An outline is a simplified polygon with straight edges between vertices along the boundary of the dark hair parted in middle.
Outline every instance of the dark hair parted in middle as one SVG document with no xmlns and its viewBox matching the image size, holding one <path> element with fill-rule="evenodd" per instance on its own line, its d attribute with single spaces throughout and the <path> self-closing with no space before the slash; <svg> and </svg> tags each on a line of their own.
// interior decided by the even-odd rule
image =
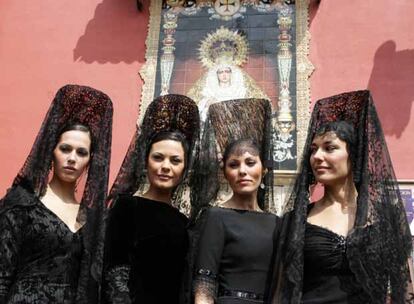
<svg viewBox="0 0 414 304">
<path fill-rule="evenodd" d="M 59 137 L 64 133 L 70 131 L 81 131 L 89 134 L 90 140 L 91 138 L 90 153 L 92 154 L 94 146 L 94 141 L 96 141 L 96 139 L 93 139 L 93 135 L 90 129 L 86 124 L 76 123 L 70 123 L 62 128 L 62 129 L 59 133 Z M 58 137 L 58 142 L 59 140 L 59 138 Z"/>
</svg>

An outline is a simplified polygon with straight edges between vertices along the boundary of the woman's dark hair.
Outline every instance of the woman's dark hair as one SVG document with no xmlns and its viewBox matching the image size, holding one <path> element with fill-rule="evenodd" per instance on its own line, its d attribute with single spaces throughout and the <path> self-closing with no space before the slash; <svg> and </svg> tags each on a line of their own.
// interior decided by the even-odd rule
<svg viewBox="0 0 414 304">
<path fill-rule="evenodd" d="M 60 135 L 64 133 L 65 132 L 75 130 L 86 132 L 91 132 L 88 126 L 78 123 L 73 123 L 75 124 L 70 124 L 66 126 L 61 130 Z"/>
<path fill-rule="evenodd" d="M 239 139 L 237 140 L 231 142 L 231 143 L 227 145 L 223 155 L 223 164 L 224 166 L 226 162 L 230 156 L 231 155 L 236 155 L 238 156 L 243 154 L 248 151 L 251 155 L 259 156 L 263 164 L 263 161 L 260 154 L 260 150 L 258 145 L 254 140 L 250 139 Z"/>
<path fill-rule="evenodd" d="M 89 134 L 89 136 L 91 141 L 90 150 L 91 155 L 93 151 L 93 145 L 94 141 L 92 137 L 92 133 L 89 127 L 83 124 L 77 123 L 72 123 L 63 127 L 59 133 L 58 140 L 63 133 L 70 131 L 81 131 Z"/>
<path fill-rule="evenodd" d="M 341 140 L 346 142 L 347 146 L 348 152 L 350 156 L 351 163 L 354 158 L 355 153 L 354 149 L 356 145 L 356 136 L 355 131 L 353 125 L 345 121 L 335 121 L 331 122 L 321 125 L 316 132 L 314 137 L 323 135 L 329 132 L 333 132 Z"/>
<path fill-rule="evenodd" d="M 316 130 L 314 137 L 320 136 L 324 135 L 329 132 L 333 132 L 337 137 L 346 143 L 347 150 L 349 154 L 349 158 L 352 166 L 354 166 L 356 154 L 357 140 L 356 134 L 353 125 L 346 121 L 332 121 L 334 122 L 329 122 L 322 125 Z M 316 182 L 311 170 L 310 172 L 311 176 L 310 183 L 313 184 Z M 308 161 L 310 161 L 310 151 L 309 153 Z"/>
<path fill-rule="evenodd" d="M 171 140 L 175 141 L 180 142 L 183 148 L 184 152 L 184 158 L 185 164 L 187 167 L 187 162 L 188 156 L 189 146 L 188 142 L 186 138 L 181 132 L 177 131 L 161 131 L 163 132 L 156 133 L 151 139 L 148 146 L 147 147 L 145 158 L 147 161 L 152 145 L 158 142 L 165 140 Z"/>
</svg>

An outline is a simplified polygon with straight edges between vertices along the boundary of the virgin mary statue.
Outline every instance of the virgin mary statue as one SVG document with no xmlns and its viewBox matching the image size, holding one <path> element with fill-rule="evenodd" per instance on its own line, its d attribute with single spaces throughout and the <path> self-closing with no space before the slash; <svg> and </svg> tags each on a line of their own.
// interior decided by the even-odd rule
<svg viewBox="0 0 414 304">
<path fill-rule="evenodd" d="M 205 39 L 201 41 L 201 45 L 199 49 L 199 57 L 202 65 L 209 70 L 199 79 L 195 83 L 189 91 L 187 95 L 198 103 L 201 121 L 205 120 L 209 106 L 214 103 L 231 99 L 250 98 L 260 98 L 269 99 L 266 95 L 249 75 L 240 68 L 247 60 L 248 48 L 248 44 L 245 38 L 236 31 L 232 31 L 226 28 L 222 27 L 211 33 L 209 33 Z"/>
</svg>

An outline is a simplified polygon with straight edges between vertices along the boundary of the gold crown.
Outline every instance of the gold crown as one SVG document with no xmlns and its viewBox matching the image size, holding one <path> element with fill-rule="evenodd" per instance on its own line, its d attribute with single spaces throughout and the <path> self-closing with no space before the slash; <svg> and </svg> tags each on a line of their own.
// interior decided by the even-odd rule
<svg viewBox="0 0 414 304">
<path fill-rule="evenodd" d="M 208 68 L 211 68 L 218 64 L 229 63 L 240 66 L 247 60 L 248 46 L 247 40 L 236 31 L 232 31 L 229 29 L 222 26 L 213 33 L 209 33 L 205 39 L 201 41 L 201 45 L 199 49 L 199 57 L 203 65 Z"/>
<path fill-rule="evenodd" d="M 214 59 L 215 64 L 226 64 L 233 63 L 234 59 L 235 48 L 233 46 L 222 41 L 219 46 L 215 48 L 213 47 L 211 50 L 211 58 L 215 58 Z"/>
</svg>

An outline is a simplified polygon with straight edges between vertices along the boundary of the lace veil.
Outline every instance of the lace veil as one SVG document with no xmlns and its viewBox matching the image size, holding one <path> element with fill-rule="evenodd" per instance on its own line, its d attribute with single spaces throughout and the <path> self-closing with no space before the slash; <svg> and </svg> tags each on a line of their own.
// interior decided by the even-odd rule
<svg viewBox="0 0 414 304">
<path fill-rule="evenodd" d="M 193 160 L 196 154 L 195 148 L 199 138 L 199 131 L 200 125 L 198 109 L 194 101 L 187 97 L 182 95 L 171 94 L 158 97 L 148 106 L 141 124 L 137 129 L 133 137 L 123 162 L 109 195 L 110 204 L 121 194 L 134 194 L 138 191 L 143 191 L 147 180 L 146 163 L 146 152 L 154 135 L 163 131 L 180 131 L 186 138 L 189 146 L 186 169 L 184 173 L 183 180 L 174 192 L 172 200 L 172 205 L 176 207 L 181 211 L 186 214 L 190 213 L 189 198 L 185 198 L 188 188 L 188 174 L 192 166 Z"/>
<path fill-rule="evenodd" d="M 229 188 L 225 179 L 222 173 L 222 155 L 227 145 L 235 140 L 242 139 L 253 139 L 259 146 L 261 157 L 265 167 L 269 169 L 263 180 L 265 187 L 264 189 L 260 189 L 259 202 L 260 207 L 267 211 L 274 212 L 273 199 L 273 188 L 272 133 L 271 105 L 266 99 L 237 99 L 220 102 L 213 104 L 209 107 L 208 116 L 203 128 L 203 137 L 200 144 L 200 149 L 199 156 L 194 165 L 194 173 L 192 183 L 195 189 L 192 201 L 193 202 L 194 212 L 203 208 L 221 203 L 222 199 L 222 194 Z"/>
<path fill-rule="evenodd" d="M 90 87 L 75 85 L 66 85 L 58 91 L 47 113 L 30 153 L 8 192 L 1 202 L 4 207 L 17 203 L 17 199 L 22 188 L 40 198 L 45 194 L 53 159 L 53 151 L 57 144 L 62 130 L 67 126 L 78 123 L 88 126 L 91 132 L 92 140 L 91 158 L 89 164 L 87 178 L 81 202 L 81 209 L 86 218 L 86 222 L 82 229 L 82 236 L 84 247 L 81 263 L 81 272 L 79 278 L 77 303 L 97 303 L 98 290 L 101 279 L 103 244 L 103 239 L 105 204 L 109 171 L 112 122 L 112 102 L 107 95 Z"/>
<path fill-rule="evenodd" d="M 279 237 L 275 239 L 276 256 L 274 265 L 271 292 L 271 303 L 300 303 L 303 281 L 303 253 L 305 226 L 310 195 L 309 188 L 314 179 L 309 161 L 311 151 L 310 146 L 316 131 L 322 124 L 333 121 L 344 120 L 354 125 L 357 140 L 356 146 L 351 149 L 354 182 L 358 193 L 356 217 L 354 227 L 348 237 L 347 252 L 350 267 L 357 280 L 372 299 L 372 303 L 385 303 L 388 288 L 391 295 L 392 303 L 404 303 L 409 282 L 408 260 L 412 248 L 410 232 L 393 168 L 379 120 L 369 91 L 354 91 L 319 100 L 316 104 L 311 117 L 300 170 L 286 205 L 286 211 Z"/>
</svg>

